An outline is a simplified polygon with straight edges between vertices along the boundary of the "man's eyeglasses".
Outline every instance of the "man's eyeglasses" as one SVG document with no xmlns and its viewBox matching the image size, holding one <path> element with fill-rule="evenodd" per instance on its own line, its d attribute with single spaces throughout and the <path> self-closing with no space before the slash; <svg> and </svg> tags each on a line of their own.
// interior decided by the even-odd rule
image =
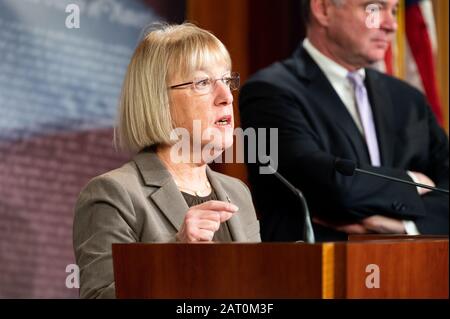
<svg viewBox="0 0 450 319">
<path fill-rule="evenodd" d="M 240 74 L 234 72 L 229 75 L 216 79 L 212 79 L 208 77 L 202 77 L 196 78 L 192 81 L 180 84 L 175 85 L 168 87 L 171 89 L 183 89 L 189 86 L 197 93 L 202 94 L 206 94 L 211 93 L 214 89 L 216 85 L 217 81 L 221 81 L 232 91 L 237 90 L 240 85 Z"/>
</svg>

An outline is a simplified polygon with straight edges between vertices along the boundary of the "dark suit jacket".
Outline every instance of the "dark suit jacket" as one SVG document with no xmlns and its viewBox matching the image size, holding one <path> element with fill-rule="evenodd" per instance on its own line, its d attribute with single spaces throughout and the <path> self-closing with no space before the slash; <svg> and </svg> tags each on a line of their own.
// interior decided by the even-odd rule
<svg viewBox="0 0 450 319">
<path fill-rule="evenodd" d="M 346 177 L 334 172 L 333 165 L 335 156 L 356 161 L 361 168 L 411 181 L 405 170 L 422 172 L 431 178 L 439 187 L 448 188 L 448 139 L 445 133 L 438 125 L 424 97 L 420 92 L 404 82 L 371 69 L 366 70 L 366 83 L 373 112 L 380 148 L 382 167 L 371 167 L 368 151 L 364 140 L 351 116 L 324 74 L 301 45 L 291 58 L 272 65 L 254 75 L 241 90 L 240 99 L 241 120 L 243 128 L 278 128 L 279 172 L 304 192 L 313 215 L 337 222 L 351 222 L 376 214 L 415 221 L 420 232 L 426 234 L 448 234 L 448 196 L 432 192 L 422 197 L 418 195 L 415 187 L 396 183 L 373 177 L 361 175 Z M 258 164 L 248 163 L 249 178 L 253 188 L 256 208 L 261 218 L 261 234 L 263 241 L 298 240 L 302 233 L 302 213 L 295 197 L 272 176 L 258 174 Z M 334 240 L 347 238 L 344 234 L 314 224 L 318 240 Z"/>
<path fill-rule="evenodd" d="M 121 167 L 93 179 L 81 192 L 75 210 L 73 237 L 76 260 L 80 270 L 80 296 L 84 298 L 115 298 L 115 293 L 112 262 L 112 243 L 155 242 L 176 242 L 175 235 L 179 231 L 188 208 L 187 204 L 170 174 L 153 151 L 144 151 L 135 156 L 133 160 Z M 230 201 L 239 207 L 239 211 L 227 222 L 233 241 L 240 242 L 260 242 L 259 228 L 250 193 L 245 184 L 234 178 L 213 171 L 207 168 L 207 174 L 219 201 Z"/>
</svg>

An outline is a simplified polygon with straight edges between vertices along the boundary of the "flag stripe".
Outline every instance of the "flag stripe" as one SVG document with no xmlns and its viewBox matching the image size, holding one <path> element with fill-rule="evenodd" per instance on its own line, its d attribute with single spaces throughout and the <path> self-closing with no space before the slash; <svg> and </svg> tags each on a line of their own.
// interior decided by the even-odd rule
<svg viewBox="0 0 450 319">
<path fill-rule="evenodd" d="M 442 112 L 438 95 L 432 48 L 427 26 L 420 7 L 418 4 L 406 6 L 405 18 L 406 22 L 406 34 L 410 48 L 418 69 L 427 98 L 439 122 L 442 123 Z"/>
</svg>

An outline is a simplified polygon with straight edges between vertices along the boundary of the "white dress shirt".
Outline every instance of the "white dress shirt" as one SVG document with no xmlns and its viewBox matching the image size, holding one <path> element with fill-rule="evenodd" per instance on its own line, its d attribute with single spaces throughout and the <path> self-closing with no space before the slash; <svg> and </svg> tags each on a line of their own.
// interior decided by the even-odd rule
<svg viewBox="0 0 450 319">
<path fill-rule="evenodd" d="M 312 45 L 310 41 L 306 38 L 303 42 L 303 47 L 318 65 L 327 78 L 338 95 L 352 117 L 362 135 L 364 133 L 362 125 L 358 112 L 354 94 L 354 89 L 347 77 L 349 71 L 323 54 Z M 361 75 L 364 80 L 366 71 L 362 68 L 357 71 Z"/>
</svg>

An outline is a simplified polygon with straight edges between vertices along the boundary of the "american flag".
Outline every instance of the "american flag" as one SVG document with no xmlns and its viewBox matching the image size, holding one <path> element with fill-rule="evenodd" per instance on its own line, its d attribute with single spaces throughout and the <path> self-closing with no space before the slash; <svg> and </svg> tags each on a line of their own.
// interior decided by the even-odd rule
<svg viewBox="0 0 450 319">
<path fill-rule="evenodd" d="M 436 57 L 438 44 L 437 40 L 436 27 L 431 0 L 400 0 L 398 20 L 399 29 L 396 39 L 386 55 L 383 68 L 388 73 L 400 77 L 423 92 L 426 96 L 431 107 L 439 122 L 443 124 L 443 113 L 438 91 L 436 71 Z"/>
</svg>

